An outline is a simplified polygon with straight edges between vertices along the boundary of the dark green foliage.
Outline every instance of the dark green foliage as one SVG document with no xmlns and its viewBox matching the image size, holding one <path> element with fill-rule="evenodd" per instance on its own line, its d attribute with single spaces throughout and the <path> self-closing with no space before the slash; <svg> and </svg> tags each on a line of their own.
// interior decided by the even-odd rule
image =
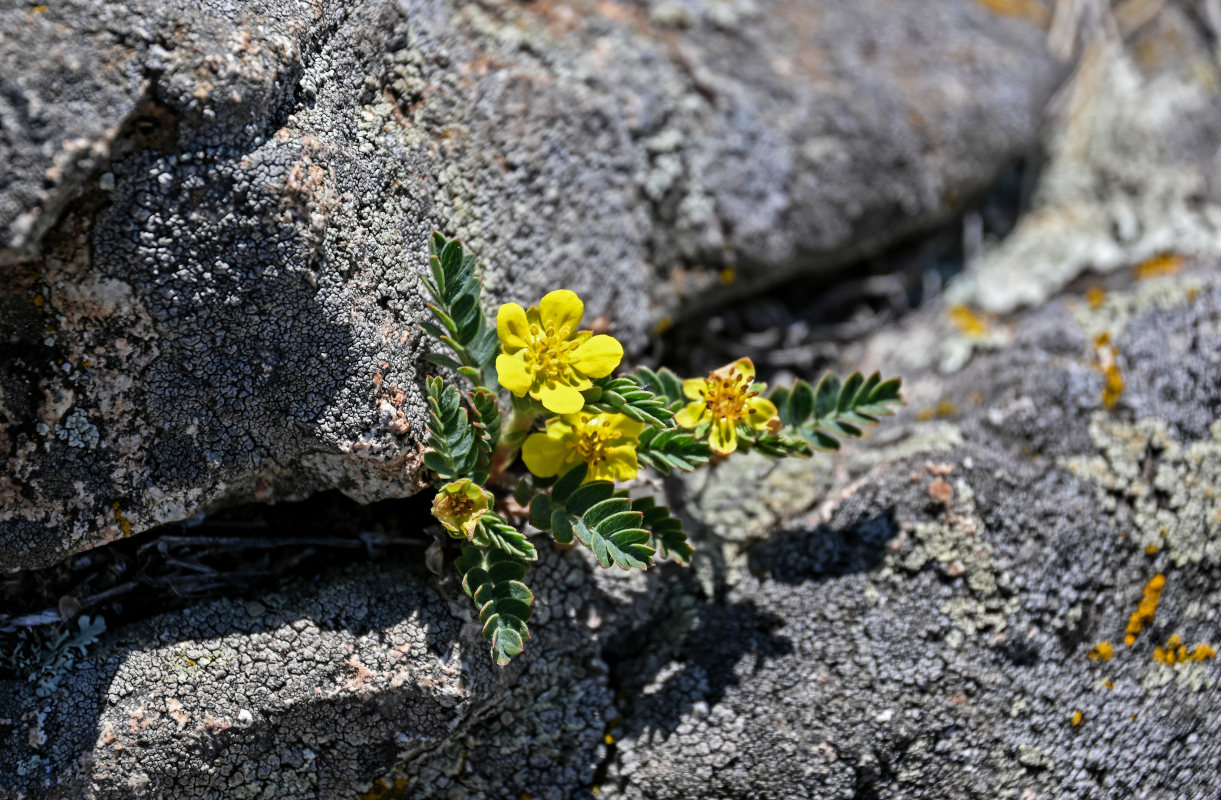
<svg viewBox="0 0 1221 800">
<path fill-rule="evenodd" d="M 673 412 L 668 407 L 667 399 L 642 386 L 637 378 L 631 375 L 615 378 L 609 377 L 595 380 L 592 388 L 586 391 L 586 410 L 610 413 L 620 413 L 632 420 L 645 423 L 653 428 L 662 429 L 671 429 L 675 427 Z"/>
<path fill-rule="evenodd" d="M 692 431 L 678 428 L 670 430 L 647 429 L 641 434 L 637 451 L 637 458 L 639 462 L 653 468 L 662 474 L 668 474 L 673 470 L 691 471 L 705 463 L 712 457 L 712 451 L 706 442 L 700 441 Z"/>
<path fill-rule="evenodd" d="M 685 565 L 689 564 L 693 551 L 683 530 L 681 521 L 671 515 L 667 507 L 657 505 L 652 497 L 644 497 L 632 501 L 631 508 L 643 514 L 641 527 L 651 531 L 651 543 L 660 558 L 672 558 L 679 563 Z"/>
<path fill-rule="evenodd" d="M 479 432 L 482 445 L 489 453 L 494 451 L 499 441 L 501 425 L 501 414 L 497 396 L 491 391 L 483 387 L 479 387 L 468 394 L 468 399 L 471 409 L 471 422 Z"/>
<path fill-rule="evenodd" d="M 423 277 L 423 283 L 435 301 L 429 307 L 437 321 L 420 323 L 424 330 L 449 346 L 458 359 L 436 353 L 428 355 L 432 363 L 456 370 L 478 385 L 488 385 L 498 342 L 495 329 L 489 325 L 480 304 L 481 282 L 476 275 L 476 256 L 464 252 L 462 243 L 456 239 L 451 240 L 435 230 L 429 240 L 430 255 L 429 263 L 432 280 Z"/>
<path fill-rule="evenodd" d="M 484 637 L 490 641 L 492 654 L 498 665 L 504 666 L 515 656 L 521 653 L 529 633 L 526 623 L 530 619 L 534 596 L 522 581 L 528 564 L 520 557 L 498 549 L 486 550 L 476 546 L 467 546 L 455 563 L 463 577 L 463 589 L 474 601 L 478 609 Z"/>
<path fill-rule="evenodd" d="M 450 481 L 469 476 L 474 472 L 480 460 L 481 452 L 478 433 L 469 421 L 467 411 L 462 405 L 461 396 L 456 387 L 444 384 L 440 378 L 431 377 L 426 380 L 430 413 L 428 422 L 429 442 L 432 452 L 425 453 L 424 464 L 444 481 Z M 483 480 L 475 480 L 481 485 L 486 479 L 486 474 Z"/>
<path fill-rule="evenodd" d="M 499 437 L 500 414 L 495 395 L 486 389 L 478 388 L 468 394 L 469 409 L 462 404 L 460 394 L 456 387 L 444 384 L 439 377 L 429 377 L 426 382 L 429 398 L 429 446 L 434 450 L 424 455 L 425 465 L 446 482 L 466 476 L 481 486 L 487 481 L 490 461 Z"/>
<path fill-rule="evenodd" d="M 565 545 L 575 540 L 590 548 L 601 565 L 606 568 L 613 564 L 623 569 L 646 568 L 652 565 L 655 549 L 649 543 L 652 537 L 649 531 L 642 528 L 643 513 L 634 509 L 631 499 L 616 495 L 613 484 L 604 480 L 581 484 L 587 472 L 585 465 L 580 465 L 564 475 L 552 486 L 550 496 L 539 494 L 531 499 L 530 510 L 532 524 L 544 530 L 552 530 L 557 541 Z"/>
<path fill-rule="evenodd" d="M 779 436 L 755 438 L 753 445 L 762 452 L 772 455 L 797 454 L 790 449 L 791 442 L 779 441 L 800 436 L 813 450 L 834 451 L 840 446 L 836 438 L 854 438 L 862 435 L 862 427 L 877 425 L 880 417 L 893 415 L 893 407 L 902 403 L 900 379 L 882 380 L 876 371 L 867 378 L 855 372 L 842 382 L 829 372 L 813 387 L 800 380 L 791 389 L 777 388 L 768 397 L 777 407 L 779 416 L 784 428 Z"/>
<path fill-rule="evenodd" d="M 674 372 L 664 367 L 656 371 L 641 367 L 636 370 L 632 378 L 643 388 L 664 400 L 668 409 L 673 412 L 689 401 L 684 395 L 682 389 L 682 381 Z"/>
<path fill-rule="evenodd" d="M 473 544 L 496 549 L 528 561 L 537 561 L 537 551 L 528 538 L 497 514 L 489 512 L 479 521 L 472 540 Z"/>
</svg>

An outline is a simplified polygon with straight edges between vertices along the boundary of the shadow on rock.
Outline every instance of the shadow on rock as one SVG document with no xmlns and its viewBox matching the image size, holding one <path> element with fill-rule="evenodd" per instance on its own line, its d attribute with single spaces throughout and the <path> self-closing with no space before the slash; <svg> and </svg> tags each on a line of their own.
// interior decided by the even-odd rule
<svg viewBox="0 0 1221 800">
<path fill-rule="evenodd" d="M 870 571 L 881 567 L 887 545 L 898 532 L 894 507 L 890 508 L 847 527 L 834 527 L 824 524 L 812 530 L 804 527 L 788 527 L 773 534 L 753 547 L 749 553 L 750 569 L 757 574 L 761 572 L 773 579 L 788 584 L 797 584 L 812 580 L 824 580 L 849 574 Z"/>
</svg>

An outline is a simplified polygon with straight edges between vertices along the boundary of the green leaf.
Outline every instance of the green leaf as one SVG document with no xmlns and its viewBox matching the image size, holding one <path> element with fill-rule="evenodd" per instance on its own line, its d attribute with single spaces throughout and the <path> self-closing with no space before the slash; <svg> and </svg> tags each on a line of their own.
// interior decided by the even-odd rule
<svg viewBox="0 0 1221 800">
<path fill-rule="evenodd" d="M 787 394 L 773 392 L 784 427 L 778 435 L 743 433 L 753 448 L 770 455 L 809 455 L 813 450 L 832 451 L 839 449 L 837 438 L 855 438 L 862 435 L 863 427 L 877 425 L 880 417 L 894 414 L 893 407 L 902 403 L 901 382 L 898 378 L 882 380 L 879 373 L 875 372 L 867 377 L 855 372 L 842 382 L 834 374 L 826 373 L 812 390 L 805 382 L 799 380 Z M 802 446 L 794 445 L 800 439 Z"/>
<path fill-rule="evenodd" d="M 789 414 L 791 421 L 787 424 L 798 427 L 804 425 L 814 412 L 815 404 L 815 395 L 813 390 L 807 382 L 798 380 L 793 387 L 789 396 Z"/>
<path fill-rule="evenodd" d="M 664 506 L 657 505 L 652 497 L 643 497 L 632 501 L 632 509 L 642 514 L 641 527 L 651 532 L 651 544 L 660 558 L 671 558 L 683 565 L 688 565 L 693 554 L 693 550 L 682 527 L 681 521 L 671 515 L 668 509 Z"/>
<path fill-rule="evenodd" d="M 484 637 L 490 641 L 492 654 L 497 664 L 503 666 L 522 651 L 529 634 L 527 626 L 534 598 L 528 587 L 519 580 L 525 575 L 526 563 L 520 557 L 501 550 L 490 550 L 473 545 L 466 547 L 455 563 L 463 577 L 463 589 L 474 601 L 478 611 Z"/>
<path fill-rule="evenodd" d="M 483 450 L 485 443 L 481 431 L 471 424 L 467 411 L 462 407 L 461 398 L 456 387 L 444 384 L 440 378 L 431 377 L 426 380 L 429 410 L 428 424 L 429 444 L 433 451 L 424 455 L 424 464 L 446 482 L 466 477 L 481 485 L 487 481 L 487 465 L 491 450 Z"/>
<path fill-rule="evenodd" d="M 552 500 L 561 504 L 565 503 L 570 495 L 580 486 L 587 473 L 587 466 L 583 462 L 560 477 L 552 487 L 551 492 Z"/>
<path fill-rule="evenodd" d="M 676 429 L 670 430 L 647 429 L 642 432 L 637 449 L 637 460 L 653 468 L 662 474 L 668 474 L 674 470 L 691 471 L 709 461 L 712 456 L 712 451 L 708 444 L 700 440 L 692 430 Z"/>
<path fill-rule="evenodd" d="M 609 377 L 595 380 L 592 389 L 587 395 L 586 412 L 619 413 L 635 421 L 644 423 L 655 428 L 670 429 L 675 427 L 673 412 L 669 409 L 667 400 L 642 385 L 638 377 L 630 375 L 616 378 Z"/>
<path fill-rule="evenodd" d="M 491 547 L 518 557 L 527 561 L 536 561 L 538 556 L 535 548 L 528 538 L 496 513 L 489 513 L 482 518 L 477 525 L 473 539 L 474 544 Z"/>
<path fill-rule="evenodd" d="M 549 496 L 543 493 L 533 495 L 529 503 L 529 516 L 531 524 L 542 530 L 550 530 L 552 526 L 552 516 L 553 510 Z"/>
<path fill-rule="evenodd" d="M 455 357 L 442 365 L 455 369 L 478 385 L 493 385 L 493 365 L 497 342 L 494 329 L 483 312 L 480 303 L 482 285 L 477 273 L 475 256 L 465 252 L 461 242 L 434 231 L 429 242 L 430 255 L 429 265 L 433 280 L 424 279 L 422 283 L 434 301 L 428 307 L 439 324 L 421 323 L 424 331 L 449 347 Z"/>
<path fill-rule="evenodd" d="M 682 380 L 673 371 L 663 367 L 655 372 L 647 368 L 641 367 L 632 376 L 641 387 L 664 399 L 668 409 L 675 412 L 689 401 L 684 395 L 682 389 Z"/>
</svg>

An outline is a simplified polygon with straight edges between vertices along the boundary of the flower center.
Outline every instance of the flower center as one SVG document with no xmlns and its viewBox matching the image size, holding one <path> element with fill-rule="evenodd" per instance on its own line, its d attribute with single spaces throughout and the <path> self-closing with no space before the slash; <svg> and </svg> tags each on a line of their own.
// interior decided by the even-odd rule
<svg viewBox="0 0 1221 800">
<path fill-rule="evenodd" d="M 725 374 L 714 373 L 709 376 L 706 390 L 701 390 L 701 395 L 709 412 L 714 420 L 736 422 L 746 418 L 748 411 L 747 404 L 750 399 L 759 395 L 758 391 L 750 391 L 750 379 L 731 366 Z"/>
<path fill-rule="evenodd" d="M 613 433 L 606 427 L 598 424 L 597 420 L 587 421 L 580 425 L 576 431 L 577 436 L 576 449 L 582 460 L 592 466 L 606 459 L 608 455 L 607 450 L 610 445 Z"/>
<path fill-rule="evenodd" d="M 580 342 L 568 340 L 572 332 L 567 326 L 562 326 L 557 330 L 553 324 L 547 324 L 545 328 L 533 323 L 530 327 L 530 340 L 524 356 L 525 363 L 532 372 L 542 378 L 544 383 L 552 384 L 558 379 L 566 375 L 570 369 L 574 351 L 578 348 Z"/>
<path fill-rule="evenodd" d="M 448 516 L 458 519 L 464 520 L 470 517 L 476 509 L 475 502 L 463 494 L 458 494 L 445 497 L 438 503 L 438 507 Z"/>
</svg>

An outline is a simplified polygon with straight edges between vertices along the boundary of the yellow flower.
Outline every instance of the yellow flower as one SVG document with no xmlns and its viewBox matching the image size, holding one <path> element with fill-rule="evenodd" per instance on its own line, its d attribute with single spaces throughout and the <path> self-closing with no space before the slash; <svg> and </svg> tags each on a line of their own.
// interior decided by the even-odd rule
<svg viewBox="0 0 1221 800">
<path fill-rule="evenodd" d="M 455 538 L 471 539 L 479 522 L 489 510 L 492 498 L 487 492 L 468 479 L 463 478 L 446 484 L 439 490 L 434 500 L 432 513 Z"/>
<path fill-rule="evenodd" d="M 693 428 L 707 424 L 711 425 L 709 443 L 713 451 L 720 454 L 735 452 L 738 442 L 738 426 L 743 423 L 757 430 L 778 431 L 780 424 L 776 406 L 770 401 L 759 396 L 759 391 L 752 389 L 755 368 L 749 358 L 742 358 L 714 371 L 706 378 L 687 379 L 683 383 L 684 395 L 693 400 L 676 414 L 675 419 L 680 427 Z"/>
<path fill-rule="evenodd" d="M 585 482 L 596 480 L 622 481 L 634 478 L 638 470 L 636 451 L 640 434 L 646 425 L 615 413 L 587 413 L 581 412 L 548 420 L 545 433 L 534 433 L 527 438 L 522 447 L 522 457 L 527 467 L 532 473 L 541 477 L 549 477 L 565 473 L 582 462 L 589 466 Z"/>
<path fill-rule="evenodd" d="M 495 359 L 499 383 L 519 398 L 529 394 L 548 410 L 558 414 L 574 414 L 584 407 L 584 399 L 580 392 L 592 386 L 591 378 L 602 378 L 612 373 L 622 360 L 623 346 L 612 336 L 577 330 L 584 313 L 583 303 L 573 291 L 557 290 L 544 295 L 539 306 L 526 310 L 516 303 L 507 303 L 500 306 L 497 315 L 497 333 L 504 352 Z"/>
</svg>

